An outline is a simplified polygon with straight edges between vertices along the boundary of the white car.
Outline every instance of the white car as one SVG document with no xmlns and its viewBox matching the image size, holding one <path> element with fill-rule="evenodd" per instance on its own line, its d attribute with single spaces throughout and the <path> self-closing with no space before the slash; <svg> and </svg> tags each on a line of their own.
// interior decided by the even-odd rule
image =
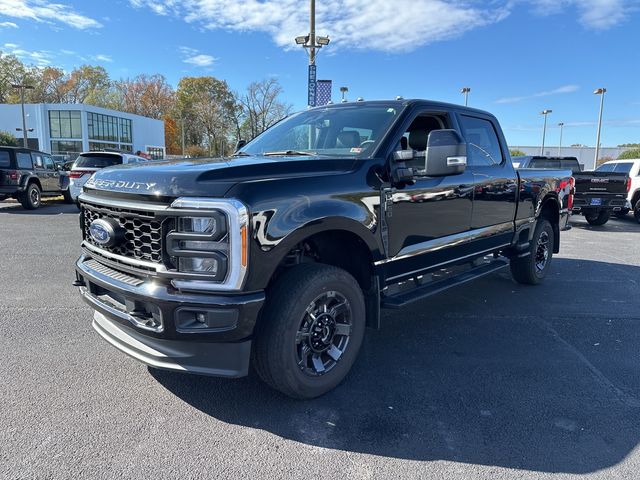
<svg viewBox="0 0 640 480">
<path fill-rule="evenodd" d="M 626 160 L 617 160 L 609 161 L 599 166 L 595 171 L 626 173 L 630 176 L 630 187 L 628 190 L 628 203 L 627 207 L 619 212 L 618 216 L 623 216 L 633 210 L 637 207 L 640 208 L 640 159 L 630 159 Z"/>
<path fill-rule="evenodd" d="M 126 153 L 101 151 L 92 151 L 80 154 L 74 163 L 69 173 L 70 181 L 69 189 L 72 199 L 77 202 L 77 198 L 82 193 L 82 189 L 84 185 L 94 172 L 103 168 L 125 164 L 148 162 L 149 160 L 140 156 Z"/>
</svg>

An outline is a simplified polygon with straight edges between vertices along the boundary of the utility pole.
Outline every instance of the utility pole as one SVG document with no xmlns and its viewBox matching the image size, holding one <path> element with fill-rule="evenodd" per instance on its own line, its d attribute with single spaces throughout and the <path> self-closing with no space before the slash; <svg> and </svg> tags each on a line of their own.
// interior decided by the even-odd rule
<svg viewBox="0 0 640 480">
<path fill-rule="evenodd" d="M 22 118 L 22 122 L 23 144 L 24 148 L 28 148 L 28 131 L 26 126 L 26 122 L 25 107 L 24 108 L 25 100 L 25 89 L 34 89 L 34 86 L 21 83 L 23 84 L 11 84 L 12 87 L 20 90 L 21 106 Z"/>
<path fill-rule="evenodd" d="M 565 124 L 562 122 L 561 122 L 557 124 L 560 128 L 560 135 L 558 151 L 558 156 L 561 157 L 562 144 L 563 134 L 563 128 Z"/>
<path fill-rule="evenodd" d="M 184 118 L 185 117 L 181 116 L 181 146 L 182 154 L 183 158 L 185 154 L 185 139 L 184 122 Z"/>
<path fill-rule="evenodd" d="M 541 115 L 545 116 L 544 117 L 544 124 L 543 129 L 542 144 L 540 154 L 542 156 L 544 155 L 544 151 L 546 135 L 547 119 L 548 114 L 552 113 L 552 110 L 548 109 L 546 109 L 541 112 Z"/>
<path fill-rule="evenodd" d="M 606 88 L 597 88 L 593 93 L 601 96 L 597 134 L 594 165 L 597 167 L 598 163 L 600 147 L 600 143 L 602 122 L 604 103 L 604 99 L 606 91 L 607 92 Z"/>
<path fill-rule="evenodd" d="M 469 93 L 471 92 L 471 88 L 469 87 L 464 87 L 461 89 L 461 93 L 464 95 L 465 99 L 465 106 L 468 106 L 468 101 Z"/>
</svg>

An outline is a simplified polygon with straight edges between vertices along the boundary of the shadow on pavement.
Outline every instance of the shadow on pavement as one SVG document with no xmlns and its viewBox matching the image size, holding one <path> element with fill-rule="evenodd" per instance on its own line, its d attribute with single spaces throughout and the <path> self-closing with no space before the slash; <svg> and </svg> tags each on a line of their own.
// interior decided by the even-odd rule
<svg viewBox="0 0 640 480">
<path fill-rule="evenodd" d="M 79 210 L 75 204 L 68 204 L 61 200 L 43 199 L 42 204 L 37 210 L 28 210 L 23 208 L 19 203 L 9 202 L 0 202 L 0 216 L 4 214 L 33 215 L 48 215 L 71 214 L 79 214 Z"/>
<path fill-rule="evenodd" d="M 240 380 L 216 379 L 148 369 L 162 386 L 200 411 L 227 423 L 265 430 L 284 438 L 318 447 L 413 460 L 444 460 L 546 472 L 588 473 L 607 468 L 623 460 L 640 441 L 640 357 L 640 313 L 635 280 L 640 278 L 640 267 L 599 262 L 556 258 L 550 280 L 541 287 L 525 287 L 511 282 L 508 271 L 423 301 L 397 316 L 385 313 L 381 331 L 368 331 L 359 359 L 346 381 L 334 391 L 314 401 L 294 401 L 266 387 L 254 375 Z M 596 279 L 600 274 L 603 282 L 619 282 L 618 293 L 625 299 L 614 311 L 597 292 L 603 289 Z M 566 272 L 572 272 L 571 289 L 581 289 L 586 297 L 578 301 L 568 296 Z"/>
<path fill-rule="evenodd" d="M 573 228 L 577 228 L 582 230 L 606 232 L 606 231 L 617 232 L 640 232 L 640 225 L 634 218 L 633 214 L 629 214 L 623 218 L 619 218 L 612 216 L 608 222 L 601 226 L 592 226 L 581 216 L 572 216 L 570 221 Z"/>
</svg>

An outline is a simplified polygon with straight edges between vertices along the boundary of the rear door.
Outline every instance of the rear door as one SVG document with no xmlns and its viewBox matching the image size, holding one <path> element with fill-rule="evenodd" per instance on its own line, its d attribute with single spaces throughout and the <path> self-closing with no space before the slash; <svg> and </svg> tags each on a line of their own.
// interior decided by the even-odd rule
<svg viewBox="0 0 640 480">
<path fill-rule="evenodd" d="M 11 154 L 9 151 L 0 149 L 0 187 L 8 185 L 7 172 L 12 168 L 11 161 Z"/>
<path fill-rule="evenodd" d="M 467 153 L 468 171 L 472 173 L 474 178 L 474 191 L 471 229 L 476 232 L 476 247 L 477 251 L 498 247 L 511 242 L 514 229 L 518 183 L 518 177 L 508 157 L 506 146 L 502 143 L 499 126 L 494 118 L 487 115 L 463 112 L 457 116 L 463 136 L 467 142 Z"/>
<path fill-rule="evenodd" d="M 53 160 L 49 155 L 41 154 L 43 161 L 47 177 L 47 186 L 43 188 L 48 191 L 56 191 L 60 190 L 60 173 L 57 169 Z"/>
</svg>

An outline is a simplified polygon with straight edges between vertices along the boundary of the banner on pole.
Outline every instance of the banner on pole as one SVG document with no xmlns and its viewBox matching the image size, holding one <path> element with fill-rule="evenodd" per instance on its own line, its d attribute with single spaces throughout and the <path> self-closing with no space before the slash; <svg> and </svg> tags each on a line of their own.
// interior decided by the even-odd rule
<svg viewBox="0 0 640 480">
<path fill-rule="evenodd" d="M 316 85 L 316 106 L 323 106 L 329 104 L 332 100 L 332 80 L 317 80 Z"/>
<path fill-rule="evenodd" d="M 317 70 L 316 65 L 309 65 L 308 76 L 308 105 L 312 107 L 316 107 L 317 93 Z"/>
</svg>

